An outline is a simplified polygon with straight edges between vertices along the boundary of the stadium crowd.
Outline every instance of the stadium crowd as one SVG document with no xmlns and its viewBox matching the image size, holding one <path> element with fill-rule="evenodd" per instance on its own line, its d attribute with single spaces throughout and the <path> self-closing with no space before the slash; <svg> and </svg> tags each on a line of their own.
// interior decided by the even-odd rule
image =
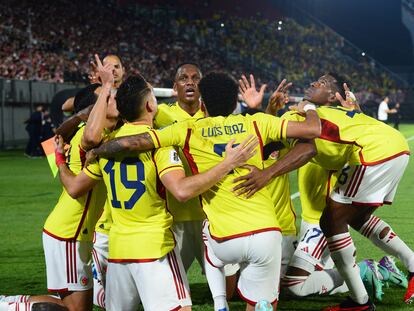
<svg viewBox="0 0 414 311">
<path fill-rule="evenodd" d="M 295 82 L 294 91 L 301 94 L 314 76 L 322 72 L 339 72 L 353 82 L 355 89 L 382 95 L 397 88 L 397 83 L 389 74 L 378 68 L 372 60 L 362 56 L 345 43 L 343 38 L 333 32 L 314 23 L 300 24 L 291 18 L 284 18 L 280 21 L 270 21 L 259 16 L 247 18 L 217 14 L 207 19 L 198 17 L 196 13 L 174 8 L 153 9 L 143 6 L 127 9 L 112 2 L 60 0 L 56 2 L 46 1 L 39 3 L 26 0 L 17 2 L 8 0 L 0 4 L 0 26 L 2 30 L 0 38 L 0 76 L 15 79 L 30 79 L 57 82 L 73 82 L 86 81 L 90 62 L 95 51 L 104 54 L 117 53 L 128 66 L 127 71 L 133 74 L 139 72 L 150 78 L 150 82 L 159 87 L 171 87 L 173 74 L 178 64 L 189 59 L 202 65 L 204 71 L 231 67 L 231 73 L 237 76 L 244 72 L 254 72 L 259 79 L 258 83 L 268 83 L 270 87 L 283 76 Z M 97 20 L 98 16 L 106 18 Z"/>
</svg>

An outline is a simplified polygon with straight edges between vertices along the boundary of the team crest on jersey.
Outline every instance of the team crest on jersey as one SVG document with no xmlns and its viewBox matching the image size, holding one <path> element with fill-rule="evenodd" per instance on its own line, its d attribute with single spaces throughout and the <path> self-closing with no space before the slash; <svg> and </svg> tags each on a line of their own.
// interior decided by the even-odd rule
<svg viewBox="0 0 414 311">
<path fill-rule="evenodd" d="M 83 276 L 82 276 L 80 280 L 81 285 L 85 286 L 88 285 L 89 281 L 89 279 L 87 277 Z"/>
<path fill-rule="evenodd" d="M 175 164 L 182 164 L 182 163 L 176 150 L 171 150 L 170 153 L 170 163 Z"/>
</svg>

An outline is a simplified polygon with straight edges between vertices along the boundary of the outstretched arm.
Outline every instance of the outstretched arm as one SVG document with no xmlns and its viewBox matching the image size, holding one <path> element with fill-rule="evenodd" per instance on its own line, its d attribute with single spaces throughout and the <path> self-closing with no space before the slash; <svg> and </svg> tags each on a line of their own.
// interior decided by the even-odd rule
<svg viewBox="0 0 414 311">
<path fill-rule="evenodd" d="M 235 183 L 241 182 L 233 189 L 238 195 L 245 194 L 247 198 L 251 196 L 256 192 L 268 184 L 271 179 L 280 176 L 298 168 L 307 163 L 311 158 L 317 154 L 316 147 L 313 140 L 304 140 L 298 142 L 286 155 L 264 170 L 261 170 L 253 166 L 245 166 L 250 169 L 250 173 L 244 176 L 239 177 L 234 180 Z"/>
<path fill-rule="evenodd" d="M 196 175 L 186 177 L 184 171 L 180 170 L 172 171 L 162 176 L 161 180 L 164 185 L 176 198 L 179 202 L 184 202 L 203 193 L 209 189 L 231 172 L 233 169 L 242 165 L 249 159 L 256 154 L 257 150 L 258 141 L 257 137 L 250 136 L 234 149 L 233 147 L 234 139 L 229 142 L 226 146 L 226 155 L 224 159 L 214 167 L 207 171 Z"/>
<path fill-rule="evenodd" d="M 92 106 L 90 106 L 80 111 L 68 119 L 59 126 L 56 130 L 56 135 L 59 135 L 63 137 L 64 142 L 68 143 L 73 136 L 76 132 L 80 123 L 82 122 L 86 122 L 88 118 L 90 112 L 92 108 Z"/>
<path fill-rule="evenodd" d="M 83 172 L 77 175 L 76 175 L 67 167 L 65 159 L 64 150 L 64 144 L 63 139 L 60 135 L 55 138 L 56 147 L 55 148 L 56 164 L 59 169 L 59 175 L 61 182 L 68 193 L 74 200 L 85 194 L 94 187 L 97 182 L 97 180 L 92 179 Z"/>
</svg>

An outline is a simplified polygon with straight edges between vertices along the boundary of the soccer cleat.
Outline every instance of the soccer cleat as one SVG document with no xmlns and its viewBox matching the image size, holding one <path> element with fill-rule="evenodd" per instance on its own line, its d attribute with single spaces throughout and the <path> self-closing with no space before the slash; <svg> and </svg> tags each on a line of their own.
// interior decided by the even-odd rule
<svg viewBox="0 0 414 311">
<path fill-rule="evenodd" d="M 404 302 L 408 304 L 410 304 L 414 302 L 414 273 L 410 273 L 409 276 L 408 286 L 407 291 L 404 297 Z"/>
<path fill-rule="evenodd" d="M 402 271 L 397 267 L 393 258 L 389 256 L 384 256 L 379 262 L 378 266 L 380 274 L 383 276 L 383 280 L 400 286 L 406 288 L 408 287 L 408 282 L 406 277 Z"/>
<path fill-rule="evenodd" d="M 374 305 L 370 299 L 366 302 L 368 303 L 362 304 L 362 305 L 355 302 L 349 297 L 347 299 L 340 304 L 336 306 L 333 306 L 325 308 L 321 311 L 375 311 L 376 309 L 375 305 Z"/>
<path fill-rule="evenodd" d="M 358 265 L 360 269 L 360 275 L 368 294 L 372 299 L 376 299 L 382 302 L 383 292 L 382 288 L 383 286 L 379 276 L 378 265 L 375 261 L 370 259 L 366 259 L 359 263 Z"/>
</svg>

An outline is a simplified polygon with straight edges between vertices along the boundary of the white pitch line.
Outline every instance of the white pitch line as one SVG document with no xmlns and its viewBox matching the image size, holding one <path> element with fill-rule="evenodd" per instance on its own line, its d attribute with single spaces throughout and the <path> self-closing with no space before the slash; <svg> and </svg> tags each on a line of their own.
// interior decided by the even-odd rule
<svg viewBox="0 0 414 311">
<path fill-rule="evenodd" d="M 290 196 L 292 200 L 293 200 L 300 197 L 300 193 L 298 192 L 295 193 Z M 407 142 L 408 141 L 414 140 L 414 136 L 410 136 L 412 137 L 407 138 Z"/>
</svg>

